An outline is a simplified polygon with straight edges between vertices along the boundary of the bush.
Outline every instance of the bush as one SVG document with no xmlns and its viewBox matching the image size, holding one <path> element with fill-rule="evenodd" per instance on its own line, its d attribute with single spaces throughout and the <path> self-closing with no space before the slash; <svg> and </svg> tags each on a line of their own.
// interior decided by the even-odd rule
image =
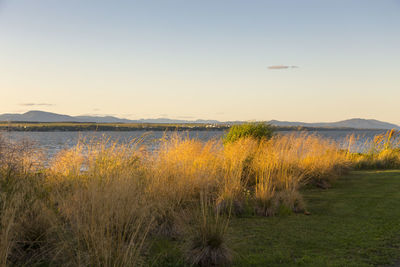
<svg viewBox="0 0 400 267">
<path fill-rule="evenodd" d="M 274 131 L 274 128 L 270 125 L 266 123 L 244 123 L 246 124 L 236 125 L 232 126 L 229 131 L 224 137 L 224 141 L 223 139 L 224 144 L 234 142 L 242 138 L 249 137 L 251 137 L 258 140 L 266 139 L 270 139 L 273 135 Z"/>
</svg>

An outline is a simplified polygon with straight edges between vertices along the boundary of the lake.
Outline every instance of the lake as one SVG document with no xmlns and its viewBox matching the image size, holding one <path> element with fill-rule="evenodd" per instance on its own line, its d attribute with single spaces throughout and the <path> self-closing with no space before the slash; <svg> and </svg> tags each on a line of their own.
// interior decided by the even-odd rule
<svg viewBox="0 0 400 267">
<path fill-rule="evenodd" d="M 79 140 L 94 138 L 108 138 L 112 141 L 117 141 L 123 143 L 136 138 L 144 137 L 143 142 L 153 148 L 157 148 L 157 142 L 165 135 L 169 136 L 175 132 L 168 132 L 156 131 L 152 132 L 142 131 L 128 131 L 124 132 L 112 131 L 97 132 L 89 131 L 85 132 L 63 131 L 61 132 L 4 132 L 0 133 L 6 140 L 14 141 L 27 140 L 34 142 L 37 147 L 44 150 L 50 158 L 59 151 L 65 148 L 70 148 L 76 145 Z M 346 143 L 347 136 L 353 134 L 359 137 L 356 146 L 359 151 L 363 149 L 363 145 L 366 141 L 371 140 L 377 135 L 387 132 L 385 130 L 326 130 L 322 131 L 309 131 L 308 134 L 315 134 L 325 138 L 329 138 L 336 141 L 343 146 L 347 148 Z M 179 134 L 204 141 L 221 138 L 223 136 L 224 132 L 220 130 L 208 130 L 206 131 L 196 131 L 180 132 Z M 282 131 L 277 133 L 285 134 L 293 133 L 293 131 Z"/>
</svg>

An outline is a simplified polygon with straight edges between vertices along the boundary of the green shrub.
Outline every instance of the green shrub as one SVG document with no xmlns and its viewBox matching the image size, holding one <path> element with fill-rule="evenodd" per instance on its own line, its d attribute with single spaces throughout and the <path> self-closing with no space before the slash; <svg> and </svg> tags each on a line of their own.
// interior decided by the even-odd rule
<svg viewBox="0 0 400 267">
<path fill-rule="evenodd" d="M 256 122 L 252 123 L 248 123 L 237 125 L 232 126 L 227 134 L 225 135 L 223 140 L 224 144 L 234 142 L 241 138 L 250 137 L 260 140 L 264 139 L 268 139 L 272 137 L 274 132 L 274 128 L 270 125 L 266 123 L 259 122 Z"/>
</svg>

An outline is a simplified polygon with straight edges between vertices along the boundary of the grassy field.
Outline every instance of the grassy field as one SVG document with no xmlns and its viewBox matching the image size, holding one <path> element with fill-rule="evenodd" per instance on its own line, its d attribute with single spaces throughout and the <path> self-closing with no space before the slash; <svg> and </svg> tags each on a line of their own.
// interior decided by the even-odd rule
<svg viewBox="0 0 400 267">
<path fill-rule="evenodd" d="M 205 142 L 176 135 L 160 140 L 160 148 L 152 151 L 138 139 L 126 144 L 120 144 L 101 139 L 85 140 L 70 149 L 60 151 L 50 162 L 29 142 L 14 143 L 0 138 L 0 266 L 225 266 L 375 266 L 382 266 L 400 258 L 397 254 L 400 243 L 399 183 L 400 171 L 380 172 L 376 169 L 400 169 L 399 133 L 392 131 L 375 138 L 368 153 L 361 154 L 341 149 L 334 141 L 307 134 L 275 135 L 269 138 L 256 138 L 245 136 L 231 142 L 212 140 Z M 348 171 L 366 168 L 374 171 L 352 172 Z"/>
<path fill-rule="evenodd" d="M 400 258 L 400 171 L 361 171 L 352 173 L 338 180 L 331 189 L 323 191 L 316 189 L 309 189 L 304 191 L 304 196 L 306 200 L 310 216 L 300 214 L 283 217 L 264 218 L 260 217 L 240 218 L 232 220 L 231 229 L 231 246 L 237 253 L 237 266 L 380 266 L 392 263 Z"/>
<path fill-rule="evenodd" d="M 400 171 L 355 171 L 341 178 L 328 190 L 310 188 L 303 191 L 310 215 L 299 214 L 271 217 L 247 216 L 231 220 L 228 238 L 228 242 L 233 251 L 234 259 L 234 266 L 391 266 L 400 259 Z M 165 261 L 160 261 L 160 265 L 183 266 L 178 250 L 174 247 L 174 243 L 164 240 L 157 243 L 160 255 L 164 254 Z"/>
</svg>

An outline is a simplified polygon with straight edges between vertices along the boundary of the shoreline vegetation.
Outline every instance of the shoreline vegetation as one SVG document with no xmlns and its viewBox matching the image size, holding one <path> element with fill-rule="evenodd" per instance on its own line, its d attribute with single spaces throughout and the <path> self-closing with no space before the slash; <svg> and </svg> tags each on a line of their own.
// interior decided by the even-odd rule
<svg viewBox="0 0 400 267">
<path fill-rule="evenodd" d="M 393 130 L 376 136 L 365 153 L 353 153 L 354 137 L 349 136 L 349 149 L 342 149 L 332 140 L 305 133 L 279 134 L 273 127 L 260 123 L 233 126 L 222 140 L 201 141 L 177 135 L 163 138 L 157 151 L 148 149 L 139 138 L 127 144 L 119 144 L 102 138 L 83 141 L 73 148 L 61 151 L 46 165 L 42 153 L 27 142 L 14 143 L 0 138 L 0 266 L 232 266 L 264 266 L 284 264 L 288 266 L 324 266 L 346 264 L 350 266 L 370 266 L 374 264 L 389 264 L 396 260 L 393 246 L 400 246 L 398 224 L 385 225 L 385 231 L 377 230 L 385 220 L 399 220 L 396 209 L 383 213 L 379 209 L 398 207 L 398 196 L 382 201 L 385 194 L 393 196 L 391 189 L 400 187 L 395 176 L 388 174 L 377 180 L 347 174 L 355 170 L 400 169 L 400 132 Z M 352 232 L 361 221 L 369 221 L 373 227 L 366 225 L 370 232 Z M 336 249 L 348 258 L 339 259 L 327 252 Z M 316 236 L 307 237 L 306 227 L 314 227 Z M 363 209 L 357 208 L 352 197 L 362 199 Z M 353 177 L 348 189 L 340 177 Z M 367 217 L 369 209 L 368 202 L 372 211 L 379 214 Z M 330 247 L 323 241 L 345 247 Z M 357 183 L 364 183 L 364 191 L 357 187 Z M 301 250 L 302 245 L 309 246 L 309 250 Z M 255 240 L 247 245 L 244 239 Z M 370 261 L 366 262 L 365 253 L 369 255 Z M 326 248 L 317 250 L 318 244 Z"/>
<path fill-rule="evenodd" d="M 224 131 L 228 130 L 233 126 L 238 124 L 226 124 L 222 123 L 216 124 L 190 123 L 173 124 L 167 123 L 85 123 L 63 122 L 62 123 L 56 122 L 48 122 L 44 123 L 38 122 L 0 122 L 0 132 L 8 132 L 13 131 L 40 132 L 63 131 L 194 131 L 207 131 L 211 130 L 220 131 Z M 387 131 L 387 129 L 366 129 L 342 127 L 316 127 L 294 126 L 273 126 L 275 131 Z"/>
</svg>

